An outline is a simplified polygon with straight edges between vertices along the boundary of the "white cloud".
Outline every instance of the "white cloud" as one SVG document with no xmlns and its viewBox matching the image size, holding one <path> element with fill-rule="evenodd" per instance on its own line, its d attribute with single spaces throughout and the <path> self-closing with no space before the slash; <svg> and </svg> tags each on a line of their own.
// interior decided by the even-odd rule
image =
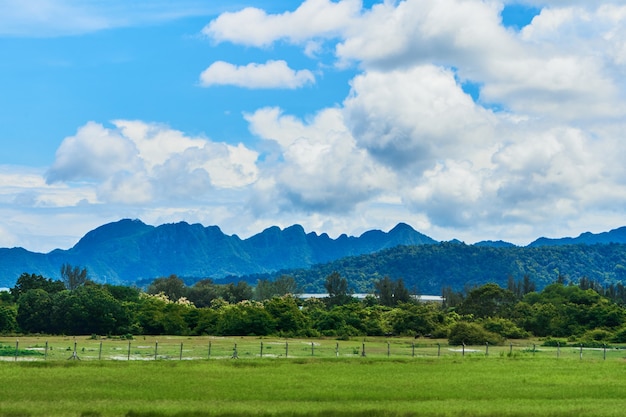
<svg viewBox="0 0 626 417">
<path fill-rule="evenodd" d="M 268 14 L 263 10 L 251 7 L 235 12 L 224 13 L 207 25 L 203 30 L 204 34 L 217 42 L 230 42 L 243 45 L 256 46 L 268 46 L 279 40 L 285 40 L 296 44 L 305 43 L 312 38 L 321 38 L 336 37 L 355 16 L 361 11 L 361 0 L 346 0 L 335 2 L 328 0 L 305 0 L 295 11 L 278 14 Z"/>
<path fill-rule="evenodd" d="M 370 71 L 356 77 L 352 82 L 351 94 L 344 103 L 347 122 L 359 145 L 383 162 L 398 169 L 413 167 L 419 170 L 431 168 L 438 159 L 454 157 L 470 158 L 474 152 L 471 148 L 479 151 L 490 146 L 497 118 L 490 112 L 475 104 L 470 97 L 464 93 L 458 85 L 451 71 L 430 65 L 426 65 L 391 71 Z"/>
<path fill-rule="evenodd" d="M 240 87 L 255 89 L 260 88 L 285 88 L 292 89 L 299 88 L 307 84 L 311 84 L 315 83 L 315 78 L 312 72 L 308 70 L 294 70 L 289 67 L 286 62 L 282 60 L 276 61 L 268 61 L 264 64 L 251 63 L 245 66 L 238 66 L 222 61 L 215 62 L 200 74 L 201 85 L 205 87 L 216 85 L 232 85 Z"/>
<path fill-rule="evenodd" d="M 327 109 L 320 112 L 312 119 L 304 122 L 292 116 L 283 116 L 277 108 L 266 108 L 246 116 L 252 131 L 265 139 L 276 141 L 281 147 L 281 162 L 268 168 L 265 179 L 259 183 L 257 195 L 275 195 L 270 199 L 252 201 L 258 208 L 266 209 L 282 199 L 285 209 L 301 211 L 307 213 L 334 212 L 343 213 L 352 211 L 359 203 L 371 200 L 394 182 L 394 177 L 389 171 L 375 163 L 364 150 L 358 148 L 356 142 L 346 127 L 340 109 Z M 259 206 L 265 200 L 265 207 Z"/>
<path fill-rule="evenodd" d="M 136 157 L 137 151 L 133 143 L 116 131 L 104 128 L 101 124 L 90 122 L 78 129 L 75 136 L 65 138 L 57 151 L 55 160 L 47 175 L 47 181 L 51 183 L 66 181 L 103 180 L 117 172 L 124 171 L 132 171 L 137 168 L 139 162 Z"/>
<path fill-rule="evenodd" d="M 172 20 L 190 16 L 205 16 L 220 11 L 217 6 L 208 6 L 206 2 L 198 0 L 182 0 L 175 2 L 171 2 L 163 0 L 143 0 L 139 2 L 131 2 L 119 0 L 97 1 L 65 0 L 0 0 L 0 36 L 45 37 L 75 35 L 113 28 L 134 26 Z"/>
<path fill-rule="evenodd" d="M 93 184 L 103 202 L 134 204 L 181 198 L 200 199 L 209 195 L 213 188 L 225 188 L 242 187 L 255 182 L 258 171 L 256 165 L 257 153 L 244 147 L 212 142 L 204 138 L 192 138 L 166 126 L 134 121 L 113 121 L 113 129 L 91 122 L 79 129 L 76 135 L 65 139 L 59 148 L 55 162 L 47 174 L 48 183 L 80 181 Z"/>
<path fill-rule="evenodd" d="M 368 67 L 392 68 L 415 63 L 433 63 L 441 65 L 451 65 L 465 63 L 479 63 L 487 53 L 496 54 L 506 52 L 511 46 L 511 35 L 501 26 L 499 15 L 502 6 L 496 2 L 445 0 L 408 0 L 401 2 L 386 2 L 376 5 L 347 28 L 344 39 L 337 45 L 337 57 L 343 61 L 357 61 Z"/>
</svg>

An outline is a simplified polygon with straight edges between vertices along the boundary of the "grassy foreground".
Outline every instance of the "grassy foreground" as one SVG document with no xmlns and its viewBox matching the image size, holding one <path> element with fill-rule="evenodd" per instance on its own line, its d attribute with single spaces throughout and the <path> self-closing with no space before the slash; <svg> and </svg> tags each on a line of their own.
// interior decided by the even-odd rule
<svg viewBox="0 0 626 417">
<path fill-rule="evenodd" d="M 626 409 L 626 363 L 621 360 L 581 360 L 538 357 L 443 357 L 439 358 L 318 358 L 173 361 L 31 361 L 0 363 L 0 416 L 127 416 L 131 417 L 192 416 L 342 416 L 346 417 L 447 416 L 552 416 L 623 416 Z"/>
</svg>

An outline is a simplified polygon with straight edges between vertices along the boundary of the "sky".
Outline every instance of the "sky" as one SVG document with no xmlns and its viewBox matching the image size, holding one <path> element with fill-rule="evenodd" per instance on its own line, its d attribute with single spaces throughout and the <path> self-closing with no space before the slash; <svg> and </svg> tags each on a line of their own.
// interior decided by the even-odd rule
<svg viewBox="0 0 626 417">
<path fill-rule="evenodd" d="M 388 230 L 401 221 L 436 240 L 504 240 L 523 246 L 541 236 L 558 237 L 607 231 L 626 224 L 626 0 L 601 1 L 575 0 L 308 0 L 302 1 L 270 0 L 141 0 L 0 0 L 0 247 L 20 247 L 39 252 L 71 248 L 88 230 L 126 217 L 154 225 L 183 221 L 219 226 L 223 232 L 246 238 L 272 226 L 302 225 L 307 232 L 356 235 L 372 229 Z"/>
</svg>

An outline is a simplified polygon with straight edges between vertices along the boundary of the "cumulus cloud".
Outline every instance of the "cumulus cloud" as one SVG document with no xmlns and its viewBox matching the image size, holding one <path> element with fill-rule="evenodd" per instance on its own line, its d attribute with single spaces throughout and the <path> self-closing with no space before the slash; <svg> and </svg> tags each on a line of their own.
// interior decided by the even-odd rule
<svg viewBox="0 0 626 417">
<path fill-rule="evenodd" d="M 327 109 L 318 113 L 314 118 L 305 122 L 292 116 L 284 115 L 276 108 L 266 108 L 246 116 L 252 131 L 264 139 L 275 141 L 280 147 L 282 162 L 268 170 L 268 175 L 259 185 L 258 194 L 276 195 L 271 201 L 265 200 L 268 204 L 274 204 L 282 199 L 286 209 L 292 209 L 308 212 L 350 212 L 360 203 L 376 197 L 386 187 L 394 181 L 393 175 L 383 167 L 375 163 L 364 149 L 359 149 L 354 139 L 344 123 L 343 116 L 339 109 Z"/>
<path fill-rule="evenodd" d="M 134 166 L 139 162 L 135 157 L 137 152 L 133 143 L 122 136 L 120 132 L 104 128 L 101 124 L 90 122 L 78 129 L 76 135 L 65 139 L 57 151 L 55 160 L 47 175 L 48 184 L 63 181 L 98 180 L 103 180 L 115 173 L 121 171 L 132 171 Z"/>
<path fill-rule="evenodd" d="M 306 43 L 312 38 L 319 38 L 336 37 L 343 29 L 350 20 L 360 13 L 361 5 L 361 0 L 346 0 L 335 2 L 328 0 L 305 0 L 295 11 L 278 14 L 268 14 L 263 10 L 251 7 L 235 12 L 224 13 L 207 25 L 203 30 L 204 34 L 217 42 L 230 42 L 238 44 L 253 46 L 268 46 L 281 39 L 294 44 Z"/>
<path fill-rule="evenodd" d="M 206 196 L 214 188 L 233 188 L 245 186 L 255 182 L 258 172 L 256 161 L 259 154 L 241 145 L 235 146 L 223 143 L 212 142 L 204 138 L 192 138 L 166 126 L 134 121 L 113 121 L 114 128 L 107 128 L 92 121 L 79 129 L 76 135 L 65 139 L 59 148 L 55 161 L 47 174 L 48 183 L 80 181 L 92 183 L 97 187 L 99 197 L 104 201 L 134 204 L 185 197 L 191 199 Z"/>
<path fill-rule="evenodd" d="M 260 88 L 280 88 L 295 89 L 315 82 L 315 78 L 312 72 L 308 70 L 294 70 L 289 67 L 286 62 L 282 60 L 276 61 L 269 61 L 264 64 L 251 63 L 245 66 L 238 66 L 222 61 L 215 62 L 202 72 L 200 76 L 201 85 L 205 87 L 216 85 L 232 85 L 240 87 L 255 89 Z"/>
<path fill-rule="evenodd" d="M 347 122 L 358 144 L 387 165 L 400 169 L 411 166 L 423 169 L 432 167 L 433 161 L 448 157 L 466 158 L 473 152 L 466 148 L 482 148 L 489 145 L 497 119 L 491 112 L 475 104 L 469 95 L 464 93 L 450 70 L 430 65 L 391 71 L 370 71 L 356 77 L 352 82 L 352 92 L 344 103 Z"/>
</svg>

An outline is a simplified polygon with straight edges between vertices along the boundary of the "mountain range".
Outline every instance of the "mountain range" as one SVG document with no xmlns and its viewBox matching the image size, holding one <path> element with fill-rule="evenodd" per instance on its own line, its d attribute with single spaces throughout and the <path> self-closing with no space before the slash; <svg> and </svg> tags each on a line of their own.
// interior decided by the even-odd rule
<svg viewBox="0 0 626 417">
<path fill-rule="evenodd" d="M 29 252 L 22 248 L 0 249 L 0 287 L 11 287 L 23 272 L 40 274 L 46 277 L 56 279 L 60 278 L 60 266 L 66 263 L 87 268 L 91 279 L 95 281 L 117 284 L 133 284 L 172 274 L 192 278 L 218 278 L 268 272 L 284 269 L 301 268 L 338 259 L 344 257 L 375 252 L 400 245 L 412 245 L 435 244 L 435 240 L 416 231 L 402 222 L 388 232 L 377 230 L 368 231 L 357 237 L 342 235 L 333 240 L 326 234 L 306 233 L 301 225 L 294 225 L 284 229 L 273 226 L 247 239 L 242 239 L 235 235 L 226 235 L 216 226 L 205 227 L 199 224 L 178 223 L 155 226 L 147 225 L 139 220 L 124 219 L 117 222 L 106 224 L 89 232 L 73 247 L 67 250 L 56 249 L 46 254 Z"/>
<path fill-rule="evenodd" d="M 205 227 L 199 224 L 177 223 L 154 226 L 148 225 L 139 220 L 126 219 L 101 226 L 89 232 L 68 250 L 57 249 L 45 254 L 30 252 L 22 248 L 0 249 L 0 287 L 12 287 L 23 272 L 40 274 L 49 278 L 60 279 L 60 265 L 69 264 L 88 268 L 90 279 L 99 282 L 126 285 L 149 282 L 155 278 L 174 274 L 192 280 L 204 278 L 221 279 L 225 277 L 248 276 L 286 270 L 304 269 L 349 257 L 372 254 L 399 246 L 437 245 L 441 243 L 415 230 L 407 224 L 400 223 L 388 232 L 377 230 L 368 231 L 357 237 L 344 235 L 334 239 L 325 234 L 306 233 L 302 226 L 295 225 L 282 229 L 274 226 L 244 240 L 235 235 L 226 235 L 216 226 Z M 597 234 L 583 233 L 579 237 L 555 239 L 541 238 L 529 244 L 529 248 L 551 247 L 564 245 L 626 243 L 626 226 L 609 232 Z M 482 241 L 472 246 L 479 248 L 494 248 L 505 250 L 517 246 L 501 241 Z M 446 244 L 465 245 L 460 242 Z"/>
</svg>

